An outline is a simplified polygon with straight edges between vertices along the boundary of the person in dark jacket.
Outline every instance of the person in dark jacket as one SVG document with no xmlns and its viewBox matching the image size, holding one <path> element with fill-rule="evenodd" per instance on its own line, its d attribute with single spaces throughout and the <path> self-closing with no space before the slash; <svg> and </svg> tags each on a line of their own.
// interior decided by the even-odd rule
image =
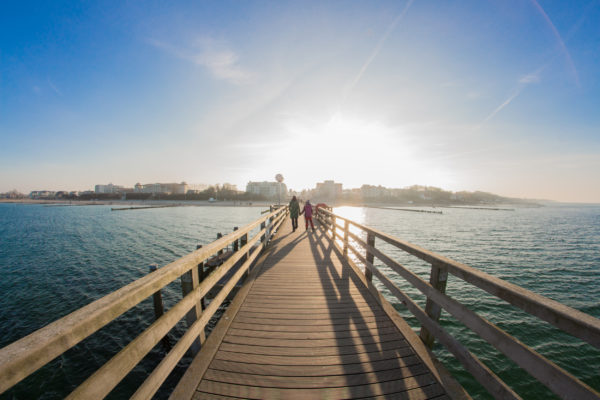
<svg viewBox="0 0 600 400">
<path fill-rule="evenodd" d="M 298 220 L 300 208 L 296 195 L 295 197 L 294 195 L 289 204 L 289 210 L 292 223 L 294 233 L 298 226 Z"/>
</svg>

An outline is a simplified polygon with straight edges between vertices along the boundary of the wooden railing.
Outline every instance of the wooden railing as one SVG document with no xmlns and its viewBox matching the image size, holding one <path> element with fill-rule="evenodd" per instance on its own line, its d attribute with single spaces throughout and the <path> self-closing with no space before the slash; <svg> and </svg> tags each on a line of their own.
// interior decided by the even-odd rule
<svg viewBox="0 0 600 400">
<path fill-rule="evenodd" d="M 114 320 L 122 314 L 178 278 L 192 283 L 189 291 L 182 300 L 165 313 L 72 392 L 68 398 L 89 399 L 103 398 L 137 365 L 178 322 L 187 316 L 189 328 L 132 396 L 136 399 L 150 399 L 193 343 L 203 343 L 205 326 L 238 282 L 249 269 L 284 219 L 288 211 L 286 206 L 276 209 L 271 207 L 271 212 L 255 221 L 207 245 L 56 321 L 7 346 L 0 350 L 0 393 L 2 393 L 46 364 Z M 234 242 L 239 250 L 200 282 L 198 266 Z M 241 265 L 203 311 L 200 301 L 236 264 Z M 247 237 L 257 228 L 259 228 L 252 238 Z"/>
<path fill-rule="evenodd" d="M 572 399 L 600 399 L 600 393 L 521 342 L 446 294 L 445 289 L 449 273 L 519 308 L 600 349 L 600 320 L 579 311 L 473 268 L 436 254 L 369 227 L 362 225 L 321 208 L 317 213 L 317 217 L 326 228 L 327 233 L 333 240 L 337 249 L 348 262 L 358 269 L 348 250 L 363 264 L 365 277 L 370 283 L 374 275 L 399 300 L 405 305 L 421 324 L 420 338 L 431 348 L 436 339 L 450 351 L 485 389 L 497 399 L 520 399 L 519 395 L 438 323 L 442 308 L 459 321 L 497 349 L 560 397 Z M 430 282 L 425 281 L 401 264 L 379 250 L 375 244 L 376 238 L 431 264 Z M 399 288 L 373 264 L 375 257 L 427 297 L 425 310 Z M 355 234 L 350 229 L 350 225 L 356 228 L 363 234 Z M 369 290 L 378 292 L 374 285 L 369 284 Z"/>
</svg>

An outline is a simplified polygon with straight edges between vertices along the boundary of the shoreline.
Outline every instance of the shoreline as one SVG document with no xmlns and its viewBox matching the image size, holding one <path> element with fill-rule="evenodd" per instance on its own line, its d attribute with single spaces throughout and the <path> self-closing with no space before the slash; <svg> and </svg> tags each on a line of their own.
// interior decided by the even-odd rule
<svg viewBox="0 0 600 400">
<path fill-rule="evenodd" d="M 277 203 L 263 200 L 255 201 L 237 201 L 229 200 L 221 201 L 195 200 L 67 200 L 45 199 L 0 199 L 0 204 L 23 204 L 28 205 L 39 204 L 49 206 L 82 206 L 105 205 L 133 207 L 141 207 L 178 206 L 183 207 L 190 206 L 213 207 L 268 207 Z M 331 207 L 342 207 L 346 206 L 353 207 L 387 208 L 399 207 L 418 208 L 452 208 L 493 210 L 507 210 L 511 207 L 520 208 L 535 208 L 544 207 L 544 205 L 536 203 L 528 204 L 516 203 L 497 203 L 483 204 L 479 203 L 473 204 L 428 204 L 390 203 L 370 202 L 360 204 L 346 203 L 332 204 Z M 280 203 L 284 205 L 288 203 L 287 200 Z"/>
<path fill-rule="evenodd" d="M 216 206 L 239 207 L 268 207 L 273 204 L 272 202 L 260 201 L 253 201 L 249 202 L 245 201 L 217 201 L 211 202 L 207 200 L 188 200 L 184 201 L 176 200 L 53 200 L 31 199 L 0 199 L 0 204 L 16 204 L 35 205 L 60 206 L 83 206 L 104 205 L 127 206 L 183 206 Z"/>
</svg>

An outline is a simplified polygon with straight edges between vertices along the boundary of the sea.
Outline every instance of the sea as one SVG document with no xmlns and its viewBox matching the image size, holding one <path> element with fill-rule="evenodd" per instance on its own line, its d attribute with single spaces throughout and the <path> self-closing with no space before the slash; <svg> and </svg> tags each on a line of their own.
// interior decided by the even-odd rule
<svg viewBox="0 0 600 400">
<path fill-rule="evenodd" d="M 260 217 L 262 207 L 175 207 L 113 212 L 110 205 L 76 205 L 0 204 L 0 348 L 147 274 L 151 265 L 163 266 L 194 250 L 197 245 L 211 243 L 219 232 L 225 234 Z M 550 298 L 600 319 L 600 205 L 550 204 L 542 207 L 490 209 L 462 208 L 412 208 L 426 212 L 358 207 L 335 207 L 336 213 Z M 579 340 L 450 275 L 447 287 L 448 294 L 600 392 L 600 350 Z M 154 321 L 152 300 L 148 299 L 1 395 L 0 399 L 62 399 Z M 441 315 L 441 324 L 525 399 L 553 398 L 553 394 L 516 365 L 445 312 Z M 161 343 L 107 396 L 113 399 L 128 398 L 168 349 Z M 436 344 L 433 351 L 476 400 L 491 398 L 445 349 Z M 376 241 L 378 247 L 425 280 L 429 279 L 430 265 L 387 244 Z M 191 361 L 186 355 L 155 397 L 166 398 Z M 376 263 L 398 286 L 424 307 L 425 298 L 382 263 Z M 176 280 L 161 291 L 167 310 L 181 299 L 181 285 Z M 417 332 L 420 326 L 402 304 L 380 285 L 385 296 Z M 168 335 L 173 344 L 187 328 L 182 320 Z"/>
</svg>

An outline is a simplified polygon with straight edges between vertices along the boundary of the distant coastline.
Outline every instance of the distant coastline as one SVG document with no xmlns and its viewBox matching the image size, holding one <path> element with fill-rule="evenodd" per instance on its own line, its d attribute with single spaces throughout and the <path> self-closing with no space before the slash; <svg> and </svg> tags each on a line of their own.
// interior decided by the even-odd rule
<svg viewBox="0 0 600 400">
<path fill-rule="evenodd" d="M 35 199 L 24 198 L 20 199 L 0 199 L 0 204 L 35 204 L 51 206 L 81 206 L 110 205 L 127 207 L 170 206 L 177 206 L 238 207 L 268 207 L 278 203 L 274 201 L 259 200 L 255 201 L 221 200 L 214 201 L 204 200 L 113 200 L 83 200 Z M 312 203 L 316 204 L 321 202 L 336 207 L 346 206 L 357 207 L 364 207 L 387 208 L 395 207 L 434 208 L 480 208 L 485 209 L 510 207 L 525 208 L 531 208 L 542 207 L 545 205 L 537 202 L 495 203 L 454 203 L 450 202 L 438 203 L 426 202 L 418 203 L 396 202 L 380 202 L 376 201 L 354 202 L 343 201 L 331 203 L 332 202 L 311 199 Z M 286 204 L 290 199 L 282 199 L 281 204 Z"/>
</svg>

